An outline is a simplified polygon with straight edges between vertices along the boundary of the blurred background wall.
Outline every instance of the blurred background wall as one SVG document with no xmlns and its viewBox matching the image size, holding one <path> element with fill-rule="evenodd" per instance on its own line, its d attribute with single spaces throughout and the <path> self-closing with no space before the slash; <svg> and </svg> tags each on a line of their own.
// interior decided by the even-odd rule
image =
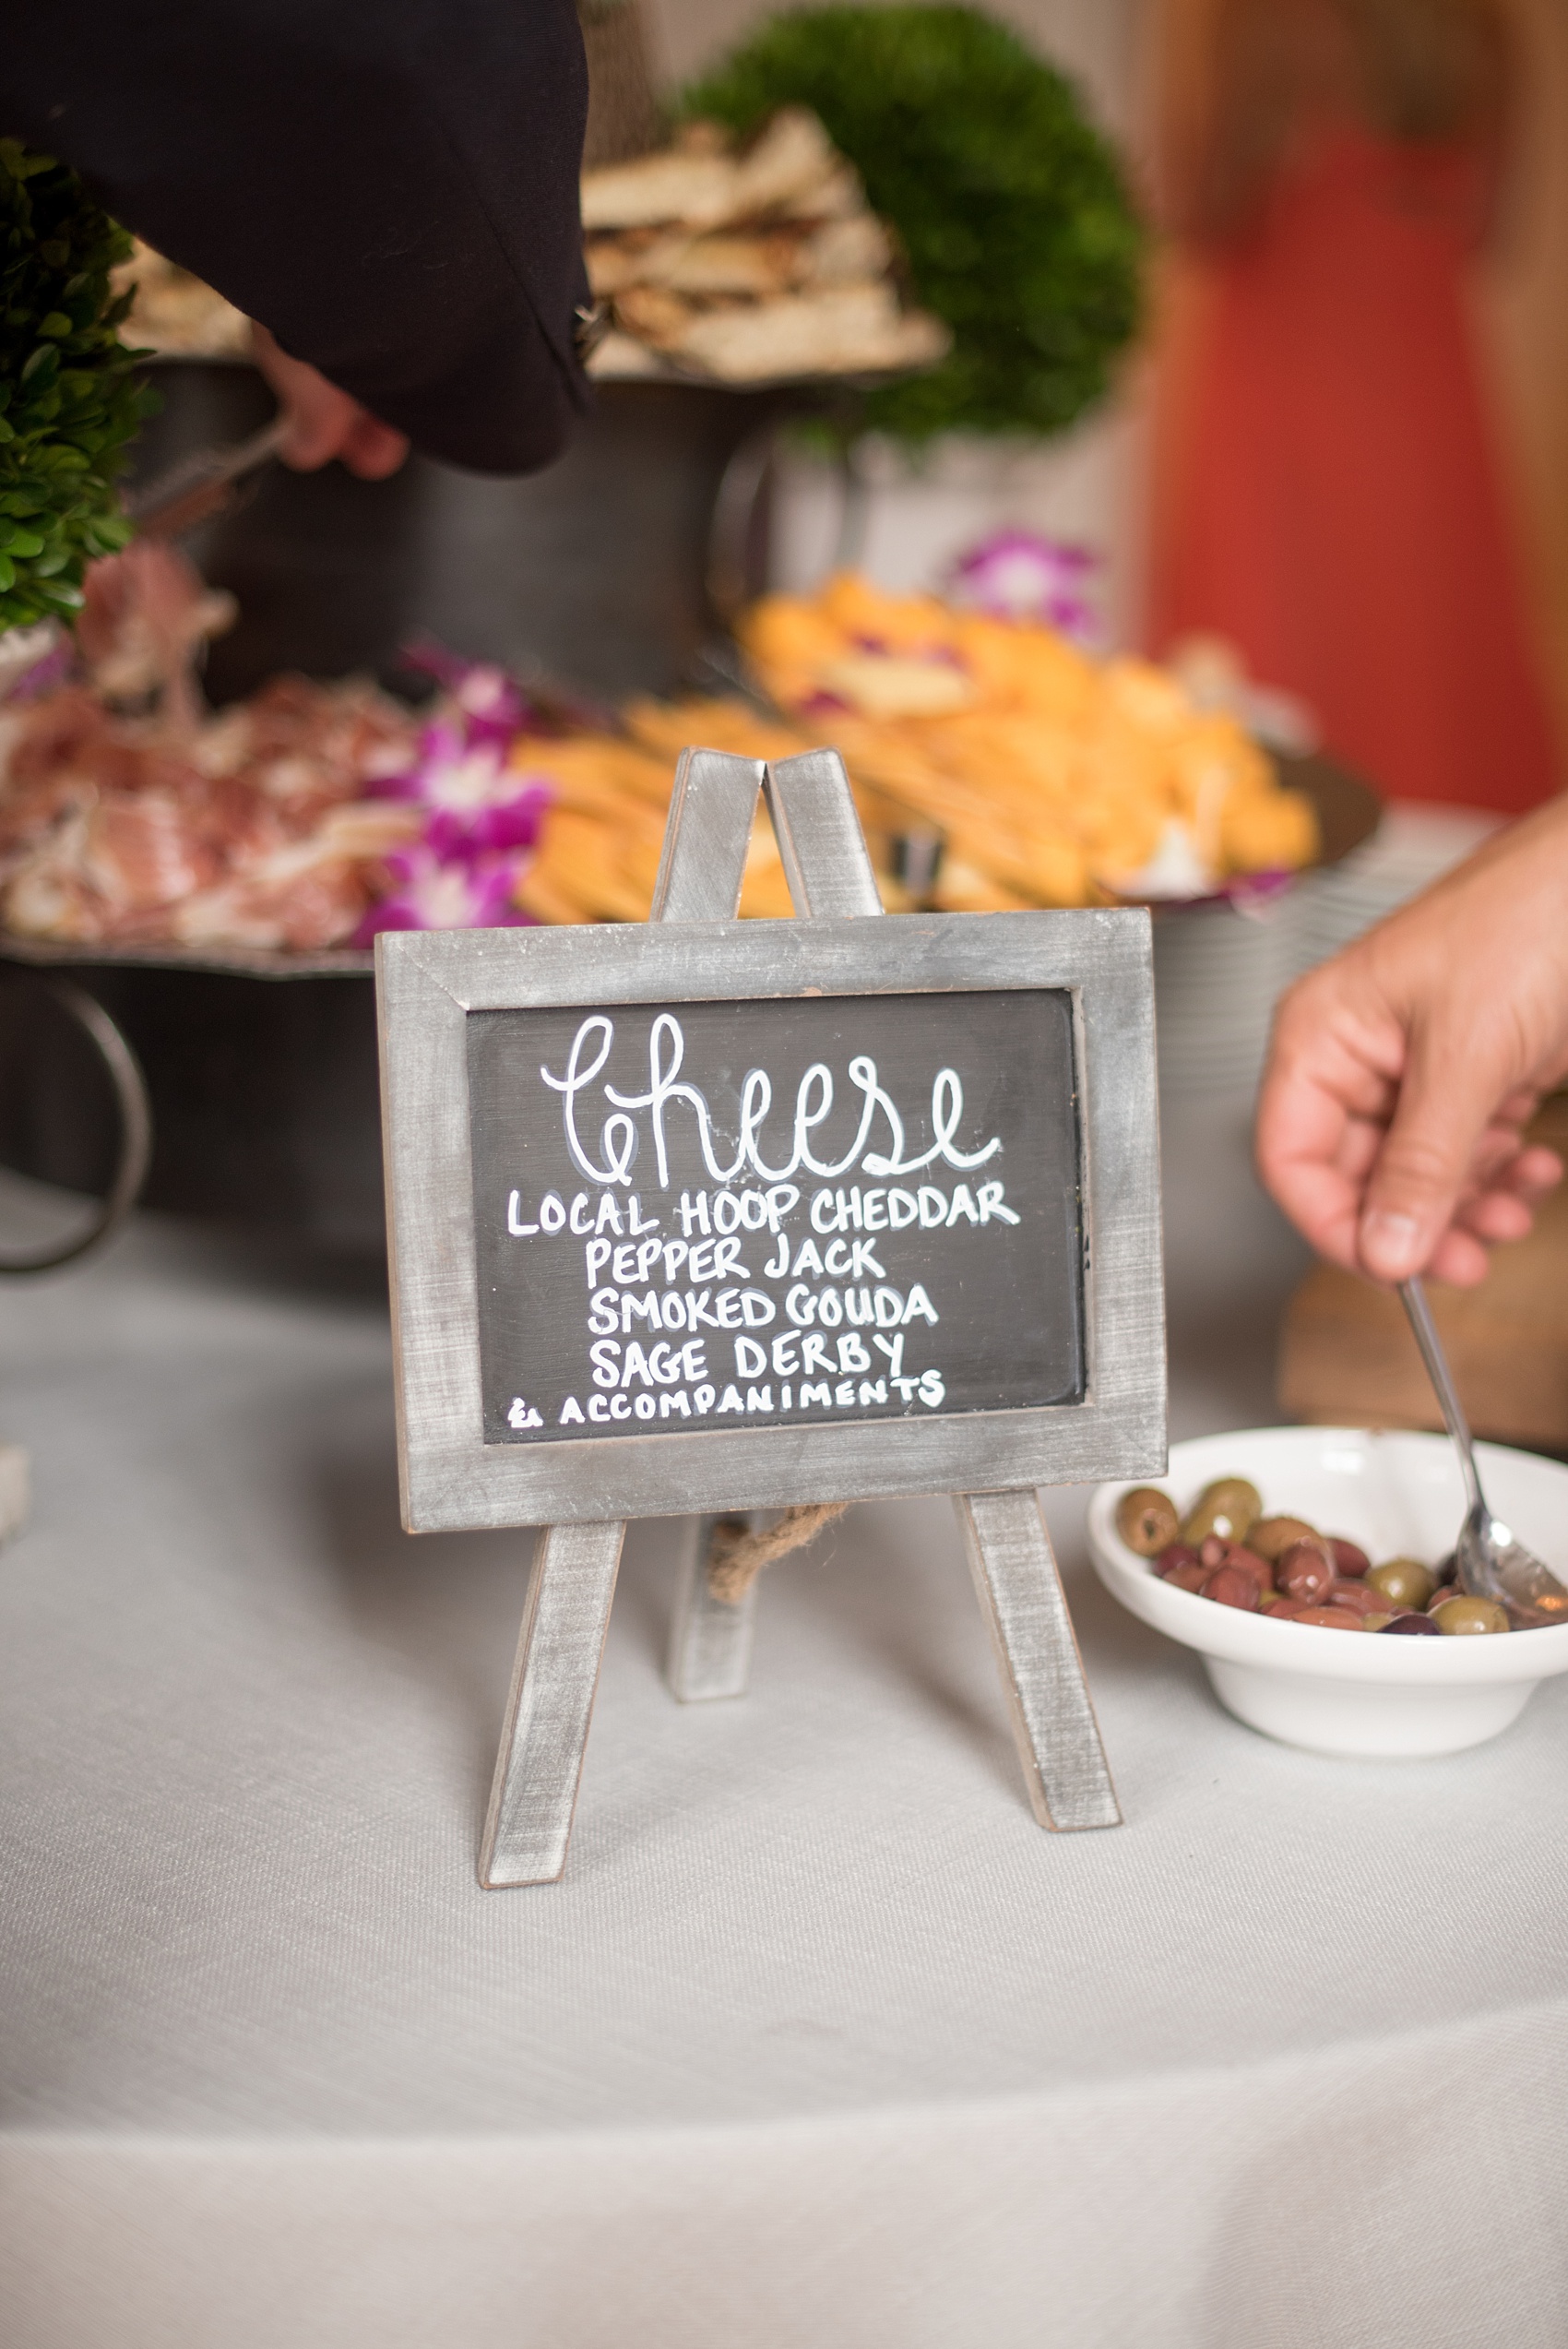
<svg viewBox="0 0 1568 2349">
<path fill-rule="evenodd" d="M 1075 78 L 1106 125 L 1123 129 L 1132 117 L 1139 50 L 1153 18 L 1149 0 L 1007 0 L 991 12 L 1013 25 L 1039 49 Z M 659 49 L 658 64 L 668 77 L 684 81 L 721 54 L 750 27 L 776 11 L 762 0 L 647 0 L 648 19 Z"/>
<path fill-rule="evenodd" d="M 1517 128 L 1516 176 L 1498 247 L 1477 272 L 1477 313 L 1532 591 L 1532 604 L 1552 695 L 1560 742 L 1568 755 L 1568 8 L 1562 0 L 1508 0 L 1523 61 Z"/>
</svg>

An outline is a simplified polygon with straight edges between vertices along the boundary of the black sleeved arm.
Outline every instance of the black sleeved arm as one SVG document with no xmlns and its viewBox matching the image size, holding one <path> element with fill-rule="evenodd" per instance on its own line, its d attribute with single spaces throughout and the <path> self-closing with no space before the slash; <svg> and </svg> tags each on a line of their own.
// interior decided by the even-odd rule
<svg viewBox="0 0 1568 2349">
<path fill-rule="evenodd" d="M 75 165 L 116 218 L 269 328 L 285 349 L 315 367 L 428 453 L 484 472 L 528 472 L 557 456 L 588 395 L 573 350 L 574 309 L 588 298 L 579 246 L 578 177 L 587 101 L 587 68 L 573 0 L 15 0 L 0 48 L 0 131 Z"/>
</svg>

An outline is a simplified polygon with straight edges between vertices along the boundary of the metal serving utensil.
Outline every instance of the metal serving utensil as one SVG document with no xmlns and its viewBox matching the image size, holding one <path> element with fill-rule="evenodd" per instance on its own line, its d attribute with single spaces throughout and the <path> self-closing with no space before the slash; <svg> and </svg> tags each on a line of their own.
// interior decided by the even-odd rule
<svg viewBox="0 0 1568 2349">
<path fill-rule="evenodd" d="M 1534 1628 L 1568 1623 L 1568 1589 L 1491 1513 L 1479 1485 L 1471 1434 L 1420 1277 L 1399 1283 L 1399 1293 L 1458 1455 L 1469 1506 L 1454 1550 L 1459 1585 L 1466 1593 L 1502 1604 L 1517 1628 Z"/>
<path fill-rule="evenodd" d="M 243 477 L 271 460 L 286 434 L 289 422 L 280 412 L 263 427 L 237 443 L 205 448 L 181 459 L 151 482 L 125 497 L 125 509 L 143 537 L 175 538 L 222 510 L 231 502 Z"/>
</svg>

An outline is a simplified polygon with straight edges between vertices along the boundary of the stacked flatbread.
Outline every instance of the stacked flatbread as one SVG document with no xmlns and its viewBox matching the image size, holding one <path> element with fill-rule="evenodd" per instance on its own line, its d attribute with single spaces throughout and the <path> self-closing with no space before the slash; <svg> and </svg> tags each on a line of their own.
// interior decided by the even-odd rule
<svg viewBox="0 0 1568 2349">
<path fill-rule="evenodd" d="M 613 326 L 589 364 L 596 377 L 696 376 L 740 384 L 835 376 L 879 375 L 929 365 L 944 354 L 950 337 L 940 321 L 901 302 L 891 238 L 869 208 L 859 178 L 809 111 L 786 108 L 744 149 L 714 123 L 688 124 L 670 149 L 584 175 L 582 196 L 588 272 L 595 293 L 611 304 Z"/>
</svg>

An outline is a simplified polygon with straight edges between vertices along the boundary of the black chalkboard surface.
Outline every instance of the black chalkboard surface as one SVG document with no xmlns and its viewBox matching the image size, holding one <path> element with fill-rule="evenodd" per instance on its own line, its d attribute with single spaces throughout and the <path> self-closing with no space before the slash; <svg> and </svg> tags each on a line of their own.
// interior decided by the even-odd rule
<svg viewBox="0 0 1568 2349">
<path fill-rule="evenodd" d="M 1078 1122 L 1071 1000 L 1065 990 L 1025 989 L 470 1011 L 466 1020 L 484 1443 L 508 1445 L 943 1415 L 1077 1402 L 1085 1395 Z"/>
</svg>

